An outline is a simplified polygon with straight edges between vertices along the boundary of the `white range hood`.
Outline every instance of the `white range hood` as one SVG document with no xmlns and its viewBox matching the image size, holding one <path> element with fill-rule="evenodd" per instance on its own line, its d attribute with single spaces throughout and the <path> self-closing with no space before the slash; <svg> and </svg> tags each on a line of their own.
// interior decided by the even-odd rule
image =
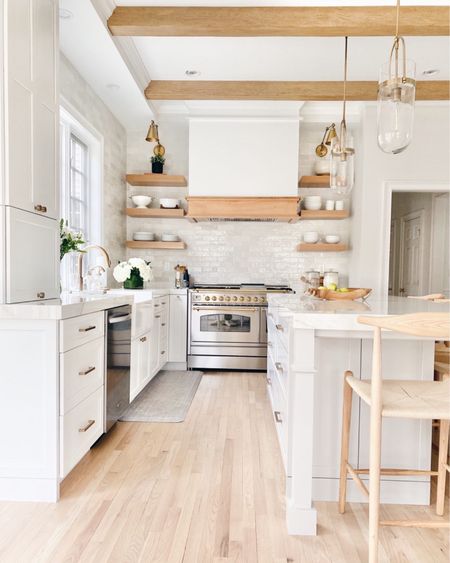
<svg viewBox="0 0 450 563">
<path fill-rule="evenodd" d="M 228 219 L 295 220 L 298 214 L 298 166 L 299 144 L 299 117 L 217 117 L 195 117 L 190 119 L 189 140 L 189 209 L 188 216 L 195 220 L 216 219 Z"/>
</svg>

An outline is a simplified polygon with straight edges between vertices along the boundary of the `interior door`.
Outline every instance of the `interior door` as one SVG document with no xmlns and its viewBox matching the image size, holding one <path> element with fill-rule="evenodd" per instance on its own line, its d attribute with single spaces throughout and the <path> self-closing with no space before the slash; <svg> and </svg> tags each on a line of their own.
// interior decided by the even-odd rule
<svg viewBox="0 0 450 563">
<path fill-rule="evenodd" d="M 400 296 L 417 295 L 421 295 L 423 292 L 421 276 L 423 263 L 423 212 L 421 210 L 401 217 L 400 253 L 399 292 Z"/>
</svg>

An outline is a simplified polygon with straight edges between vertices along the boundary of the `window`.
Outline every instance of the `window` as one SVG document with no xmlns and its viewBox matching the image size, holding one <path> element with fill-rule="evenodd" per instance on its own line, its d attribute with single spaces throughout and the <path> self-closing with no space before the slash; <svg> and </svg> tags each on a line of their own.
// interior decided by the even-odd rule
<svg viewBox="0 0 450 563">
<path fill-rule="evenodd" d="M 102 139 L 81 116 L 74 117 L 77 112 L 60 107 L 61 155 L 60 161 L 61 165 L 60 215 L 67 223 L 69 228 L 82 233 L 84 240 L 88 243 L 102 244 L 101 202 L 102 184 Z M 77 282 L 77 256 L 69 254 L 63 260 L 61 266 L 61 277 L 63 284 L 63 289 L 75 289 Z"/>
</svg>

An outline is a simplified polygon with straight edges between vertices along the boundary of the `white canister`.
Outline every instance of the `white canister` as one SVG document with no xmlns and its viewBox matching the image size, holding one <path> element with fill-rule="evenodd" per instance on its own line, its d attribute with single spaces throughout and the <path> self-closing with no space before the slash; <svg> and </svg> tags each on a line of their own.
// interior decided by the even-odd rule
<svg viewBox="0 0 450 563">
<path fill-rule="evenodd" d="M 344 200 L 336 200 L 335 205 L 335 209 L 338 210 L 344 210 Z"/>
<path fill-rule="evenodd" d="M 330 211 L 335 209 L 335 204 L 334 200 L 326 200 L 325 205 L 325 209 Z"/>
<path fill-rule="evenodd" d="M 326 270 L 324 274 L 324 278 L 323 285 L 326 287 L 331 284 L 335 284 L 337 288 L 339 284 L 339 275 L 337 271 L 331 270 Z"/>
</svg>

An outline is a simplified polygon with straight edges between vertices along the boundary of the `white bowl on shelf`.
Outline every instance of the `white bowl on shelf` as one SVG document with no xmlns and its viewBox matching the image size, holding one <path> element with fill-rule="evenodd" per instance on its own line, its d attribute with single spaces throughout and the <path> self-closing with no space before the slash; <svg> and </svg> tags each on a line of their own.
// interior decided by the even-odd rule
<svg viewBox="0 0 450 563">
<path fill-rule="evenodd" d="M 132 202 L 136 205 L 137 208 L 145 208 L 149 205 L 150 205 L 152 201 L 152 197 L 143 195 L 135 195 L 131 196 L 131 198 Z"/>
<path fill-rule="evenodd" d="M 321 196 L 307 196 L 303 198 L 303 200 L 304 208 L 308 210 L 320 210 L 322 205 L 322 200 Z"/>
<path fill-rule="evenodd" d="M 314 231 L 312 232 L 307 232 L 303 233 L 303 241 L 308 244 L 313 244 L 318 242 L 319 238 L 319 233 Z"/>
<path fill-rule="evenodd" d="M 160 198 L 159 201 L 161 207 L 171 209 L 176 208 L 179 204 L 180 200 L 179 199 L 171 198 Z"/>
<path fill-rule="evenodd" d="M 161 236 L 161 241 L 166 242 L 175 242 L 180 240 L 178 235 L 171 234 L 167 233 L 163 233 Z"/>
<path fill-rule="evenodd" d="M 133 235 L 133 240 L 138 241 L 152 241 L 156 238 L 155 237 L 154 233 L 150 232 L 134 232 Z"/>
<path fill-rule="evenodd" d="M 340 236 L 338 235 L 326 235 L 325 238 L 325 242 L 329 244 L 336 244 L 340 242 Z"/>
</svg>

